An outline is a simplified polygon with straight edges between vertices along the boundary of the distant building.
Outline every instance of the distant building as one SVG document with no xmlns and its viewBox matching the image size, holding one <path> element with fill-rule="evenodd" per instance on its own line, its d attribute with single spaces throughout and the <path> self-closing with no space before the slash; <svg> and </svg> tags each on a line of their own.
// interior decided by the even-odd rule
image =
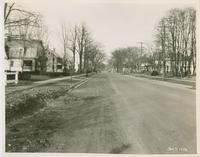
<svg viewBox="0 0 200 157">
<path fill-rule="evenodd" d="M 51 50 L 52 49 L 47 48 L 45 51 L 47 57 L 46 70 L 48 72 L 63 72 L 63 67 L 64 69 L 63 64 L 63 60 L 61 56 L 57 53 L 56 53 L 55 49 Z"/>
<path fill-rule="evenodd" d="M 46 60 L 41 57 L 45 57 L 43 44 L 42 41 L 38 40 L 24 40 L 20 38 L 14 37 L 10 37 L 8 36 L 5 40 L 5 49 L 7 56 L 5 57 L 6 61 L 6 71 L 29 71 L 41 71 L 41 69 L 45 69 L 41 66 L 43 65 L 46 64 L 41 62 Z"/>
<path fill-rule="evenodd" d="M 145 70 L 147 72 L 152 71 L 152 65 L 147 62 L 143 62 L 145 63 L 141 63 L 141 69 L 140 70 L 144 72 Z"/>
</svg>

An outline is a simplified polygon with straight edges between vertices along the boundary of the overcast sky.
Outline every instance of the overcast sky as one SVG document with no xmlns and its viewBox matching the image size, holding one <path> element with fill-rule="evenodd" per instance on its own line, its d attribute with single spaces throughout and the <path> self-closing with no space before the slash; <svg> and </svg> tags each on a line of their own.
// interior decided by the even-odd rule
<svg viewBox="0 0 200 157">
<path fill-rule="evenodd" d="M 108 54 L 113 50 L 119 47 L 134 46 L 139 46 L 138 42 L 142 41 L 148 43 L 152 42 L 154 39 L 154 29 L 159 19 L 166 14 L 169 9 L 177 7 L 179 8 L 190 7 L 195 7 L 195 4 L 193 0 L 153 0 L 155 1 L 147 0 L 141 0 L 123 1 L 117 0 L 113 1 L 109 0 L 85 0 L 79 1 L 75 0 L 71 1 L 63 0 L 15 0 L 15 2 L 23 7 L 32 11 L 40 12 L 44 16 L 45 23 L 48 27 L 50 32 L 50 47 L 53 48 L 55 47 L 58 52 L 62 51 L 58 35 L 58 32 L 60 28 L 60 24 L 65 20 L 67 24 L 78 24 L 85 21 L 87 25 L 92 33 L 93 38 L 104 45 L 105 52 Z"/>
</svg>

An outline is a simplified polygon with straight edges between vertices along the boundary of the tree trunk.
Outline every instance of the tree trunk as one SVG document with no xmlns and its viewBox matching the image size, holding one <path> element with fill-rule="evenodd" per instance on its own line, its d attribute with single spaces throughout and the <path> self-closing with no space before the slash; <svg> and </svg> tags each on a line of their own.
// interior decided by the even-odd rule
<svg viewBox="0 0 200 157">
<path fill-rule="evenodd" d="M 82 54 L 80 54 L 79 57 L 79 71 L 81 74 L 82 70 Z"/>
<path fill-rule="evenodd" d="M 187 58 L 188 60 L 187 51 L 187 41 L 185 41 L 185 47 L 184 60 L 184 75 L 187 76 Z"/>
<path fill-rule="evenodd" d="M 75 51 L 73 51 L 73 72 L 75 72 Z"/>
</svg>

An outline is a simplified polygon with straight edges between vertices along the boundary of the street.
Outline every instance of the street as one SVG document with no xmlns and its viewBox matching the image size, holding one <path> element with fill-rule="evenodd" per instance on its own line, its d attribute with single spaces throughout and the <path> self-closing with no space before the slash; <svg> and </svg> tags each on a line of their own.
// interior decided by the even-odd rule
<svg viewBox="0 0 200 157">
<path fill-rule="evenodd" d="M 168 87 L 165 82 L 158 82 L 146 79 L 141 79 L 129 78 L 118 75 L 112 75 L 109 77 L 112 87 L 116 93 L 112 99 L 115 103 L 117 109 L 118 107 L 118 114 L 121 120 L 122 125 L 132 147 L 126 153 L 170 153 L 171 150 L 174 153 L 178 153 L 179 150 L 182 150 L 179 153 L 195 152 L 195 117 L 195 92 L 191 90 L 181 89 L 172 84 L 168 83 Z"/>
<path fill-rule="evenodd" d="M 18 147 L 18 151 L 43 152 L 88 153 L 117 153 L 140 154 L 161 154 L 196 153 L 195 96 L 195 90 L 189 89 L 183 85 L 179 85 L 166 82 L 158 81 L 111 73 L 101 73 L 90 77 L 88 82 L 70 92 L 52 101 L 45 111 L 39 111 L 39 117 L 36 113 L 32 118 L 26 118 L 18 121 L 8 127 L 7 141 L 10 136 L 12 141 L 14 136 L 16 138 L 13 144 L 22 146 L 21 151 Z M 40 130 L 40 143 L 35 142 L 38 135 L 37 130 Z M 23 137 L 29 140 L 29 142 L 22 142 Z M 27 132 L 19 135 L 20 129 Z M 17 134 L 13 130 L 13 128 L 18 128 Z M 29 129 L 33 132 L 28 135 Z M 43 142 L 41 145 L 41 139 Z"/>
<path fill-rule="evenodd" d="M 7 1 L 3 4 L 4 9 L 2 39 L 4 47 L 2 54 L 2 106 L 3 116 L 2 120 L 3 144 L 5 148 L 5 153 L 90 153 L 113 154 L 197 154 L 198 140 L 197 133 L 198 127 L 197 112 L 198 108 L 196 100 L 198 93 L 197 83 L 199 70 L 198 66 L 197 31 L 197 14 L 198 8 L 195 1 L 187 0 L 187 2 L 153 2 L 136 3 L 131 1 L 125 2 L 121 0 L 111 2 L 98 0 L 72 3 L 68 1 L 54 1 L 44 0 L 40 3 L 33 0 L 27 3 L 21 0 Z"/>
<path fill-rule="evenodd" d="M 196 151 L 195 130 L 195 92 L 191 90 L 177 88 L 172 85 L 168 87 L 161 84 L 151 84 L 152 80 L 131 78 L 117 74 L 99 74 L 93 78 L 84 86 L 77 90 L 73 91 L 73 95 L 87 98 L 84 103 L 86 111 L 91 112 L 84 116 L 86 125 L 82 129 L 78 129 L 71 138 L 77 140 L 73 146 L 65 145 L 66 149 L 72 152 L 98 152 L 103 153 L 111 151 L 109 150 L 119 151 L 119 153 L 193 153 Z M 92 117 L 86 117 L 88 115 L 97 113 Z M 58 143 L 63 137 L 57 139 L 57 135 L 56 138 Z M 80 111 L 77 116 L 82 113 Z M 52 150 L 56 152 L 60 150 Z"/>
</svg>

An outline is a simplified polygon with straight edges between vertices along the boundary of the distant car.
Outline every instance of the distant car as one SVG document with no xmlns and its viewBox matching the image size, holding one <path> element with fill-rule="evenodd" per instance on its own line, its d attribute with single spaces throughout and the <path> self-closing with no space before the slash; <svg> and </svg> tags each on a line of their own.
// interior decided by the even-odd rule
<svg viewBox="0 0 200 157">
<path fill-rule="evenodd" d="M 159 72 L 157 71 L 152 71 L 151 74 L 151 76 L 158 76 L 159 74 Z"/>
</svg>

